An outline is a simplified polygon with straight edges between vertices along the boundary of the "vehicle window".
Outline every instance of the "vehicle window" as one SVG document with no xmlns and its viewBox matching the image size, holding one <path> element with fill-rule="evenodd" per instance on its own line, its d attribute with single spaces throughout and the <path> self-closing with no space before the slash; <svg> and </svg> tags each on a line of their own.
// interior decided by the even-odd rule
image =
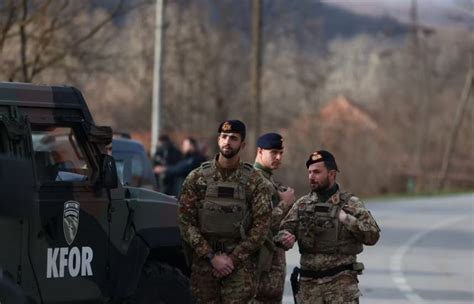
<svg viewBox="0 0 474 304">
<path fill-rule="evenodd" d="M 84 153 L 84 149 L 79 144 L 73 129 L 69 127 L 50 127 L 46 128 L 33 128 L 32 133 L 32 139 L 37 173 L 40 181 L 86 181 L 91 175 L 91 171 Z"/>
<path fill-rule="evenodd" d="M 123 152 L 113 152 L 117 167 L 117 172 L 122 184 L 126 184 L 132 186 L 141 186 L 143 182 L 144 171 L 144 167 L 140 155 L 131 153 Z"/>
</svg>

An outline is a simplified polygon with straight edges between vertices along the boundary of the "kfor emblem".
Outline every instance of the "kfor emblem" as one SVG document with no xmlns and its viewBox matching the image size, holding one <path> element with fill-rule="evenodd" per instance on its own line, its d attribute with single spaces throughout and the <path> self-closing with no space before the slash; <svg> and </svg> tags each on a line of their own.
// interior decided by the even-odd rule
<svg viewBox="0 0 474 304">
<path fill-rule="evenodd" d="M 78 202 L 70 200 L 64 203 L 63 222 L 63 230 L 66 241 L 68 245 L 72 244 L 77 234 L 79 222 L 79 213 L 80 205 Z"/>
</svg>

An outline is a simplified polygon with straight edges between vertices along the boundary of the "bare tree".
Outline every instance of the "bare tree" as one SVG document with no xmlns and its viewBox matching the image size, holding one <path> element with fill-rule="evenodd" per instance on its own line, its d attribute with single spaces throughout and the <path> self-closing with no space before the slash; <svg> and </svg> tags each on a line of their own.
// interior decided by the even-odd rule
<svg viewBox="0 0 474 304">
<path fill-rule="evenodd" d="M 177 126 L 175 122 L 180 121 L 178 128 L 184 132 L 199 132 L 198 136 L 203 136 L 215 131 L 213 122 L 229 118 L 233 115 L 238 115 L 240 119 L 248 117 L 246 111 L 238 111 L 247 100 L 249 95 L 245 89 L 248 85 L 248 51 L 244 48 L 242 34 L 235 30 L 235 24 L 228 6 L 217 6 L 218 19 L 212 20 L 208 13 L 206 3 L 197 1 L 190 3 L 185 9 L 176 3 L 169 5 L 167 13 L 168 27 L 165 33 L 165 42 L 166 46 L 164 63 L 165 103 L 165 115 L 169 118 L 164 128 L 168 130 L 175 130 Z"/>
<path fill-rule="evenodd" d="M 32 81 L 45 72 L 54 69 L 68 73 L 74 73 L 79 67 L 89 73 L 91 68 L 104 69 L 106 65 L 106 59 L 111 57 L 104 46 L 114 36 L 108 36 L 104 33 L 108 27 L 113 26 L 112 22 L 130 11 L 135 7 L 126 6 L 124 0 L 117 0 L 109 10 L 97 6 L 94 1 L 80 1 L 64 0 L 60 1 L 44 0 L 23 0 L 21 1 L 3 1 L 0 6 L 0 74 L 10 80 Z"/>
</svg>

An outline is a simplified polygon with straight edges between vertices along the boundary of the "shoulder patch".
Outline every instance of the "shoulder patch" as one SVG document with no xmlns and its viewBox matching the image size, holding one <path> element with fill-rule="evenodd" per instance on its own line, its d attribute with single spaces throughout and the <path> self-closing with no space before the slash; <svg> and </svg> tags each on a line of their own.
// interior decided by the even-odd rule
<svg viewBox="0 0 474 304">
<path fill-rule="evenodd" d="M 244 161 L 242 169 L 243 168 L 245 170 L 247 170 L 251 172 L 256 171 L 252 164 L 245 162 Z"/>
<path fill-rule="evenodd" d="M 200 168 L 201 172 L 202 175 L 207 184 L 209 184 L 213 182 L 214 178 L 215 169 L 213 161 L 205 161 L 207 162 L 203 162 L 199 168 Z"/>
<path fill-rule="evenodd" d="M 203 169 L 210 168 L 212 167 L 212 161 L 206 161 L 202 163 L 201 166 Z"/>
<path fill-rule="evenodd" d="M 352 193 L 344 191 L 340 191 L 340 192 L 339 196 L 341 201 L 344 203 L 348 202 L 351 198 L 352 197 L 353 197 Z"/>
</svg>

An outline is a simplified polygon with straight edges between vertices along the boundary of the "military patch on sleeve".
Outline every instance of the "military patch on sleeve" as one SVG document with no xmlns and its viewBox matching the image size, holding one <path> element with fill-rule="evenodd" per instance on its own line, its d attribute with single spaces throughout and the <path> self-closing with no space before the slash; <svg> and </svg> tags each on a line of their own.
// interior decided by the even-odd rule
<svg viewBox="0 0 474 304">
<path fill-rule="evenodd" d="M 340 196 L 338 195 L 333 195 L 330 199 L 332 204 L 334 205 L 338 205 L 340 201 Z"/>
</svg>

